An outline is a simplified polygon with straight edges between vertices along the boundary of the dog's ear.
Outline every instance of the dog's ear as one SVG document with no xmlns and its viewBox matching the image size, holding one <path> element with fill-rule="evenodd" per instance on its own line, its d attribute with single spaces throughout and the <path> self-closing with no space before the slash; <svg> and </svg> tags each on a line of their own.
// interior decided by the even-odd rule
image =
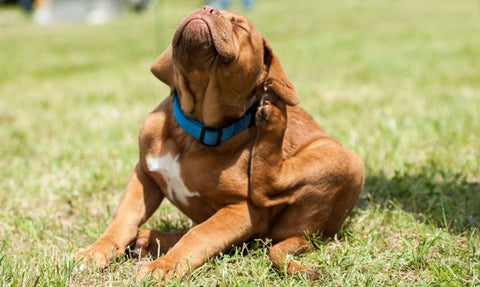
<svg viewBox="0 0 480 287">
<path fill-rule="evenodd" d="M 286 75 L 276 55 L 274 54 L 272 49 L 265 39 L 263 40 L 264 50 L 264 63 L 266 67 L 267 71 L 267 77 L 263 85 L 264 91 L 272 91 L 276 95 L 288 105 L 293 106 L 297 105 L 300 101 L 299 97 L 295 88 Z"/>
<path fill-rule="evenodd" d="M 170 44 L 165 51 L 157 58 L 151 66 L 151 72 L 160 80 L 169 86 L 173 87 L 174 72 L 173 68 L 172 51 L 172 47 Z"/>
</svg>

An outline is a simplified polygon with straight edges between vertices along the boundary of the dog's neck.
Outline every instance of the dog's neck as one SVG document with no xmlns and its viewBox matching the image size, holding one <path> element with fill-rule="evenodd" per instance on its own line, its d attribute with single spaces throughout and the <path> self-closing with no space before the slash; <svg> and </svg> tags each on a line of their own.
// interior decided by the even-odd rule
<svg viewBox="0 0 480 287">
<path fill-rule="evenodd" d="M 180 102 L 180 106 L 185 115 L 196 120 L 208 127 L 215 128 L 222 128 L 231 124 L 242 116 L 252 106 L 255 101 L 255 98 L 253 92 L 248 96 L 226 97 L 222 96 L 221 92 L 216 89 L 209 89 L 208 88 L 192 93 L 188 90 L 181 91 L 177 90 L 178 97 Z"/>
<path fill-rule="evenodd" d="M 186 116 L 180 106 L 177 94 L 174 91 L 173 96 L 173 111 L 174 117 L 180 127 L 188 134 L 192 136 L 207 146 L 218 146 L 223 142 L 227 141 L 251 126 L 255 125 L 255 115 L 260 101 L 255 102 L 241 117 L 236 119 L 230 124 L 221 128 L 214 128 L 207 126 L 200 122 L 190 117 Z"/>
</svg>

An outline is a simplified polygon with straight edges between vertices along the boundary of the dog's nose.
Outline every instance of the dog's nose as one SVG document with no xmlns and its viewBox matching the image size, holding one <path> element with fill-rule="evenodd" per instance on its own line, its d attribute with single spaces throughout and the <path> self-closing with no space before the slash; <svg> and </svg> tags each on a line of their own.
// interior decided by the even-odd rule
<svg viewBox="0 0 480 287">
<path fill-rule="evenodd" d="M 207 14 L 218 14 L 218 10 L 212 7 L 208 6 L 204 6 L 203 8 L 203 12 Z"/>
</svg>

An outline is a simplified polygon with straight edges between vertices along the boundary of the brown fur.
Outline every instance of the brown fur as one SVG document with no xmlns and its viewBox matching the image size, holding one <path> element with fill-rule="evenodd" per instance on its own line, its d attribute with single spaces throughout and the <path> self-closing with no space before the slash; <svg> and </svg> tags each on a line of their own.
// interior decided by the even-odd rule
<svg viewBox="0 0 480 287">
<path fill-rule="evenodd" d="M 297 106 L 299 100 L 296 90 L 286 76 L 277 58 L 269 45 L 246 18 L 228 12 L 206 7 L 189 15 L 180 23 L 171 45 L 152 65 L 152 73 L 178 94 L 181 107 L 185 114 L 211 127 L 220 128 L 228 125 L 243 114 L 256 99 L 261 99 L 261 105 L 256 115 L 256 126 L 249 128 L 217 147 L 207 147 L 184 132 L 173 118 L 171 97 L 165 99 L 145 120 L 139 134 L 139 161 L 127 185 L 125 194 L 110 224 L 104 233 L 89 249 L 75 254 L 76 259 L 93 259 L 96 265 L 102 267 L 112 258 L 122 255 L 126 247 L 133 241 L 142 254 L 166 254 L 141 268 L 137 276 L 140 280 L 151 273 L 157 278 L 181 276 L 200 266 L 209 258 L 237 244 L 255 237 L 271 238 L 274 243 L 269 253 L 275 268 L 285 268 L 290 273 L 303 272 L 314 278 L 316 274 L 312 269 L 286 259 L 287 254 L 294 255 L 312 250 L 304 235 L 321 232 L 326 236 L 332 236 L 337 232 L 355 204 L 363 185 L 364 171 L 362 160 L 324 132 L 304 110 Z M 200 196 L 188 197 L 185 204 L 173 197 L 169 198 L 180 210 L 198 224 L 184 234 L 167 234 L 157 231 L 137 229 L 152 215 L 166 195 L 166 182 L 160 173 L 148 170 L 146 156 L 162 156 L 168 154 L 178 157 L 183 182 L 188 189 L 197 192 Z"/>
</svg>

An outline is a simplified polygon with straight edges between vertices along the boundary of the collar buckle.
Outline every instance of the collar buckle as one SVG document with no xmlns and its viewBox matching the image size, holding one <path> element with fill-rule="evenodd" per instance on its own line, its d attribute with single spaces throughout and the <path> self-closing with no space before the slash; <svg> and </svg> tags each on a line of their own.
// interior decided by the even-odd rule
<svg viewBox="0 0 480 287">
<path fill-rule="evenodd" d="M 218 146 L 221 144 L 222 140 L 223 130 L 221 129 L 211 128 L 204 126 L 203 125 L 200 135 L 199 140 L 203 143 L 209 146 Z M 216 141 L 215 139 L 212 144 L 212 137 L 210 136 L 214 134 L 216 134 Z M 207 136 L 207 138 L 204 137 Z"/>
</svg>

